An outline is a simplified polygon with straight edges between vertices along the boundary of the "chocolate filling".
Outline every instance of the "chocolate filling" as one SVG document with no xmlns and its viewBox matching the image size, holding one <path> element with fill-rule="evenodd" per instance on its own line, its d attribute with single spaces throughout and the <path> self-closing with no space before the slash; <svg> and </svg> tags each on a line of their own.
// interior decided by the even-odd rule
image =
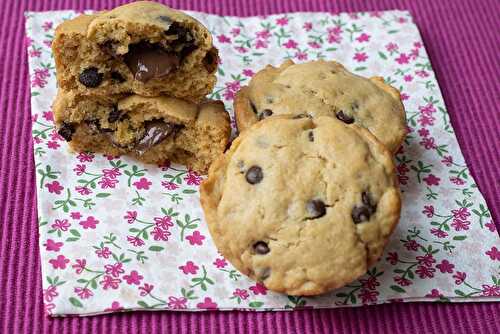
<svg viewBox="0 0 500 334">
<path fill-rule="evenodd" d="M 130 45 L 129 52 L 125 55 L 124 60 L 127 65 L 132 72 L 135 79 L 144 83 L 151 79 L 164 77 L 179 67 L 181 59 L 178 54 L 164 50 L 159 44 L 152 44 L 144 42 L 141 42 L 136 44 Z"/>
<path fill-rule="evenodd" d="M 165 139 L 170 136 L 174 136 L 182 127 L 182 125 L 172 123 L 168 123 L 160 120 L 153 120 L 145 122 L 145 133 L 143 137 L 138 140 L 134 148 L 136 152 L 140 155 L 144 154 L 148 150 L 152 147 L 158 144 Z"/>
</svg>

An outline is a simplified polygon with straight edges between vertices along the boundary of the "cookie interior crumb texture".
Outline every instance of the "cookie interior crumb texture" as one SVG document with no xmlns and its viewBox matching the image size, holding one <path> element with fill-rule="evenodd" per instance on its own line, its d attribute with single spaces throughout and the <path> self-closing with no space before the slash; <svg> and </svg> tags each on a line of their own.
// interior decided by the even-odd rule
<svg viewBox="0 0 500 334">
<path fill-rule="evenodd" d="M 187 165 L 194 170 L 204 173 L 216 157 L 224 152 L 230 136 L 230 124 L 229 117 L 222 102 L 207 100 L 197 104 L 169 97 L 144 97 L 133 95 L 122 99 L 114 97 L 89 97 L 70 92 L 59 90 L 53 109 L 59 134 L 67 140 L 74 151 L 90 151 L 113 155 L 127 154 L 147 163 L 161 163 L 167 160 Z"/>
<path fill-rule="evenodd" d="M 405 111 L 398 90 L 385 83 L 382 77 L 373 77 L 369 79 L 348 72 L 342 65 L 334 61 L 325 61 L 321 60 L 298 64 L 288 60 L 279 67 L 267 66 L 253 77 L 248 86 L 242 87 L 235 97 L 234 107 L 238 130 L 244 131 L 256 122 L 271 116 L 287 114 L 308 117 L 329 116 L 337 118 L 347 124 L 353 124 L 366 128 L 376 136 L 391 152 L 395 153 L 403 142 L 407 132 Z"/>
<path fill-rule="evenodd" d="M 156 96 L 163 94 L 196 102 L 200 101 L 213 89 L 216 79 L 215 74 L 218 62 L 218 53 L 212 42 L 212 38 L 209 32 L 200 22 L 185 14 L 154 2 L 141 1 L 132 3 L 92 15 L 82 15 L 58 25 L 52 47 L 55 58 L 58 86 L 67 91 L 74 90 L 81 94 L 101 96 L 132 93 L 147 96 Z"/>
<path fill-rule="evenodd" d="M 271 290 L 292 295 L 316 295 L 341 287 L 362 275 L 378 260 L 400 217 L 400 200 L 391 153 L 366 129 L 345 123 L 333 117 L 323 116 L 317 118 L 277 116 L 269 118 L 257 123 L 238 137 L 227 152 L 212 164 L 208 179 L 201 184 L 201 201 L 210 232 L 220 252 L 241 272 L 262 283 Z"/>
</svg>

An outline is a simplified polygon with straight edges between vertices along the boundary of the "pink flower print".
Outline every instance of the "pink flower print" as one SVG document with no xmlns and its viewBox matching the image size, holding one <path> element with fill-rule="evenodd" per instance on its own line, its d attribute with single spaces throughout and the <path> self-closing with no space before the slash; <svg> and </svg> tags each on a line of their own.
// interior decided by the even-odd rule
<svg viewBox="0 0 500 334">
<path fill-rule="evenodd" d="M 51 149 L 56 149 L 61 146 L 55 141 L 48 141 L 47 143 L 47 147 Z"/>
<path fill-rule="evenodd" d="M 91 290 L 87 288 L 77 287 L 76 288 L 75 286 L 74 291 L 81 299 L 87 299 L 94 295 L 93 294 Z"/>
<path fill-rule="evenodd" d="M 465 184 L 465 181 L 462 179 L 458 177 L 450 177 L 450 181 L 453 183 L 457 185 L 461 185 Z"/>
<path fill-rule="evenodd" d="M 441 178 L 434 176 L 436 175 L 430 174 L 427 177 L 423 178 L 423 182 L 424 180 L 428 186 L 439 185 L 440 179 Z"/>
<path fill-rule="evenodd" d="M 429 73 L 427 71 L 423 70 L 418 70 L 420 71 L 415 71 L 415 74 L 420 77 L 423 78 L 425 78 L 429 76 Z"/>
<path fill-rule="evenodd" d="M 328 33 L 327 39 L 328 43 L 340 43 L 341 39 L 341 36 L 337 34 Z"/>
<path fill-rule="evenodd" d="M 415 59 L 419 56 L 419 50 L 417 49 L 412 49 L 410 53 L 410 58 L 414 60 Z"/>
<path fill-rule="evenodd" d="M 418 143 L 426 148 L 424 149 L 431 150 L 429 149 L 434 149 L 438 146 L 435 143 L 435 139 L 432 137 L 424 137 L 420 143 Z"/>
<path fill-rule="evenodd" d="M 63 242 L 56 242 L 51 239 L 47 239 L 46 243 L 43 244 L 43 246 L 45 246 L 47 251 L 52 251 L 56 252 L 60 251 L 61 247 L 63 246 Z"/>
<path fill-rule="evenodd" d="M 400 23 L 406 23 L 407 21 L 407 19 L 402 17 L 401 17 L 396 20 Z"/>
<path fill-rule="evenodd" d="M 84 164 L 77 164 L 75 168 L 73 170 L 76 174 L 78 176 L 83 175 L 81 174 L 85 173 L 86 169 L 86 165 Z"/>
<path fill-rule="evenodd" d="M 444 296 L 439 292 L 440 291 L 436 289 L 432 289 L 430 293 L 426 294 L 425 297 L 434 298 L 440 298 Z"/>
<path fill-rule="evenodd" d="M 90 216 L 85 220 L 81 221 L 79 224 L 85 229 L 95 229 L 97 224 L 100 222 L 92 216 Z"/>
<path fill-rule="evenodd" d="M 109 248 L 107 247 L 103 247 L 101 250 L 101 248 L 96 250 L 95 252 L 99 258 L 103 258 L 108 259 L 111 254 L 111 252 Z"/>
<path fill-rule="evenodd" d="M 376 17 L 378 18 L 382 16 L 382 13 L 377 11 L 371 11 L 373 12 L 369 12 L 369 16 L 372 17 Z"/>
<path fill-rule="evenodd" d="M 144 286 L 139 287 L 140 292 L 140 296 L 145 296 L 149 294 L 153 290 L 154 286 L 147 283 L 144 283 Z"/>
<path fill-rule="evenodd" d="M 418 130 L 418 134 L 422 137 L 426 137 L 430 134 L 429 130 L 425 128 L 422 128 Z"/>
<path fill-rule="evenodd" d="M 246 77 L 251 77 L 255 74 L 254 71 L 253 71 L 250 69 L 244 69 L 243 71 L 243 75 L 248 76 Z"/>
<path fill-rule="evenodd" d="M 490 258 L 492 260 L 496 260 L 500 261 L 500 251 L 496 248 L 498 247 L 493 246 L 490 250 L 485 252 Z"/>
<path fill-rule="evenodd" d="M 190 170 L 187 175 L 187 176 L 184 177 L 184 179 L 187 183 L 189 185 L 195 185 L 197 186 L 201 184 L 202 178 L 195 172 Z"/>
<path fill-rule="evenodd" d="M 217 41 L 218 39 L 219 43 L 231 43 L 231 39 L 225 35 L 223 34 L 218 36 L 217 37 Z"/>
<path fill-rule="evenodd" d="M 34 137 L 33 139 L 35 143 L 36 144 L 38 144 L 44 141 L 39 137 Z"/>
<path fill-rule="evenodd" d="M 268 289 L 261 283 L 257 282 L 254 286 L 249 287 L 249 291 L 250 290 L 256 295 L 267 295 L 267 293 Z"/>
<path fill-rule="evenodd" d="M 453 164 L 453 158 L 450 156 L 444 156 L 443 160 L 441 160 L 442 163 L 449 167 Z"/>
<path fill-rule="evenodd" d="M 233 91 L 237 91 L 239 90 L 241 86 L 239 81 L 238 80 L 234 80 L 236 81 L 228 82 L 225 84 L 227 88 L 228 89 Z"/>
<path fill-rule="evenodd" d="M 364 288 L 372 290 L 377 289 L 375 288 L 381 284 L 377 281 L 376 277 L 371 277 L 367 279 L 361 279 L 360 282 Z"/>
<path fill-rule="evenodd" d="M 247 50 L 246 48 L 241 46 L 238 46 L 234 48 L 240 53 L 244 53 L 248 52 L 248 48 Z"/>
<path fill-rule="evenodd" d="M 264 40 L 260 39 L 258 39 L 255 43 L 255 48 L 258 49 L 263 48 L 267 48 L 268 46 L 268 42 Z"/>
<path fill-rule="evenodd" d="M 107 177 L 103 177 L 98 183 L 101 187 L 101 189 L 114 188 L 119 181 L 120 180 L 108 178 Z M 135 185 L 137 182 L 133 184 Z"/>
<path fill-rule="evenodd" d="M 413 282 L 407 279 L 400 276 L 395 276 L 394 279 L 395 282 L 401 286 L 408 286 L 412 284 L 413 284 Z"/>
<path fill-rule="evenodd" d="M 52 45 L 52 40 L 43 40 L 43 44 L 50 48 Z"/>
<path fill-rule="evenodd" d="M 321 48 L 321 45 L 317 42 L 309 42 L 308 45 L 312 48 L 316 49 Z"/>
<path fill-rule="evenodd" d="M 183 266 L 179 266 L 178 268 L 182 270 L 185 275 L 190 274 L 196 274 L 199 268 L 199 267 L 195 265 L 192 261 L 187 261 L 185 265 Z"/>
<path fill-rule="evenodd" d="M 246 300 L 249 296 L 248 292 L 246 290 L 237 288 L 233 293 L 233 296 L 236 297 L 243 299 L 241 300 Z"/>
<path fill-rule="evenodd" d="M 168 241 L 168 239 L 171 234 L 169 231 L 158 227 L 155 227 L 151 232 L 151 234 L 156 241 Z"/>
<path fill-rule="evenodd" d="M 38 68 L 40 69 L 35 69 L 34 73 L 36 77 L 38 77 L 42 79 L 48 78 L 50 75 L 49 70 L 46 68 Z"/>
<path fill-rule="evenodd" d="M 489 230 L 491 232 L 495 232 L 496 230 L 496 225 L 492 222 L 494 221 L 491 221 L 485 224 L 485 225 Z"/>
<path fill-rule="evenodd" d="M 312 30 L 313 25 L 312 24 L 311 22 L 305 22 L 303 26 L 303 28 L 306 32 L 310 32 L 308 31 Z"/>
<path fill-rule="evenodd" d="M 416 272 L 419 276 L 421 279 L 430 278 L 434 277 L 434 272 L 436 271 L 434 268 L 428 267 L 421 265 L 420 264 L 417 268 Z"/>
<path fill-rule="evenodd" d="M 413 79 L 414 78 L 410 75 L 405 75 L 403 78 L 405 82 L 411 82 Z"/>
<path fill-rule="evenodd" d="M 430 231 L 431 233 L 439 238 L 444 238 L 448 236 L 448 233 L 442 230 L 443 229 L 432 228 Z"/>
<path fill-rule="evenodd" d="M 28 48 L 29 47 L 32 45 L 33 41 L 34 40 L 29 37 L 25 37 L 25 44 Z"/>
<path fill-rule="evenodd" d="M 339 35 L 342 33 L 342 30 L 340 26 L 334 26 L 336 27 L 331 27 L 327 28 L 327 32 L 328 34 Z"/>
<path fill-rule="evenodd" d="M 217 304 L 216 303 L 212 301 L 210 297 L 205 297 L 203 302 L 197 304 L 197 308 L 202 309 L 215 309 L 217 308 Z"/>
<path fill-rule="evenodd" d="M 373 303 L 377 301 L 377 297 L 379 294 L 379 292 L 375 290 L 362 289 L 358 296 L 362 299 L 362 303 L 364 304 Z"/>
<path fill-rule="evenodd" d="M 123 268 L 122 267 L 122 263 L 120 262 L 118 262 L 114 264 L 109 264 L 104 266 L 106 274 L 108 274 L 112 276 L 113 277 L 117 277 L 121 274 L 125 272 Z"/>
<path fill-rule="evenodd" d="M 165 217 L 156 217 L 154 218 L 155 224 L 158 227 L 167 230 L 174 225 L 172 222 L 172 217 L 168 216 L 163 216 Z"/>
<path fill-rule="evenodd" d="M 179 186 L 175 183 L 174 182 L 162 181 L 161 183 L 163 187 L 164 187 L 168 190 L 174 190 L 178 188 Z"/>
<path fill-rule="evenodd" d="M 47 112 L 43 112 L 43 117 L 46 121 L 50 121 L 49 122 L 54 120 L 53 117 L 53 113 L 50 111 L 45 111 Z"/>
<path fill-rule="evenodd" d="M 362 42 L 368 42 L 371 36 L 365 33 L 363 33 L 355 39 L 357 40 L 357 41 L 361 43 Z"/>
<path fill-rule="evenodd" d="M 408 64 L 410 59 L 411 58 L 404 53 L 402 53 L 394 60 L 401 65 L 404 64 Z"/>
<path fill-rule="evenodd" d="M 241 31 L 240 28 L 233 28 L 230 33 L 235 37 L 239 35 Z"/>
<path fill-rule="evenodd" d="M 283 46 L 288 49 L 293 49 L 297 48 L 298 44 L 292 39 L 289 39 L 285 44 L 284 42 Z"/>
<path fill-rule="evenodd" d="M 174 309 L 186 309 L 187 307 L 186 302 L 187 304 L 187 299 L 184 297 L 176 298 L 178 297 L 171 296 L 167 299 L 169 300 L 167 304 L 169 308 Z"/>
<path fill-rule="evenodd" d="M 422 47 L 422 43 L 420 42 L 414 42 L 414 44 L 413 44 L 415 48 L 421 48 Z"/>
<path fill-rule="evenodd" d="M 270 36 L 271 38 L 271 35 L 269 31 L 270 30 L 265 29 L 265 30 L 260 31 L 256 33 L 256 35 L 258 38 L 265 39 L 265 40 L 269 38 Z"/>
<path fill-rule="evenodd" d="M 496 285 L 482 285 L 482 288 L 483 296 L 500 296 L 500 286 Z"/>
<path fill-rule="evenodd" d="M 80 152 L 77 157 L 77 159 L 81 162 L 92 162 L 94 157 L 95 156 L 91 153 Z"/>
<path fill-rule="evenodd" d="M 421 246 L 414 240 L 409 240 L 405 242 L 404 245 L 407 249 L 408 250 L 417 251 L 419 246 Z"/>
<path fill-rule="evenodd" d="M 398 175 L 398 180 L 399 184 L 404 185 L 406 185 L 408 180 L 409 180 L 409 177 L 405 175 Z"/>
<path fill-rule="evenodd" d="M 32 86 L 34 87 L 38 87 L 36 86 L 43 88 L 47 82 L 41 78 L 35 76 L 32 82 Z M 36 49 L 34 48 L 29 51 L 29 56 L 33 58 L 36 58 L 41 56 L 41 52 L 40 49 Z"/>
<path fill-rule="evenodd" d="M 104 290 L 106 290 L 109 288 L 114 289 L 118 289 L 119 285 L 120 282 L 121 284 L 121 280 L 118 278 L 116 278 L 116 279 L 109 275 L 104 275 L 103 280 L 99 282 L 103 287 Z"/>
<path fill-rule="evenodd" d="M 44 312 L 46 315 L 50 315 L 52 314 L 52 310 L 55 308 L 55 304 L 51 303 L 44 303 Z"/>
<path fill-rule="evenodd" d="M 53 23 L 48 21 L 46 23 L 45 21 L 43 25 L 42 26 L 43 30 L 46 32 L 50 30 L 51 28 L 52 30 L 53 24 Z"/>
<path fill-rule="evenodd" d="M 436 269 L 437 267 L 441 272 L 442 273 L 453 273 L 454 264 L 451 263 L 447 260 L 442 260 L 442 262 L 441 263 L 436 265 Z"/>
<path fill-rule="evenodd" d="M 276 20 L 276 24 L 280 26 L 284 26 L 288 24 L 289 20 L 287 17 L 281 17 Z"/>
<path fill-rule="evenodd" d="M 136 270 L 132 270 L 129 275 L 124 275 L 123 278 L 126 282 L 127 284 L 132 285 L 140 285 L 140 282 L 143 278 L 143 276 L 139 274 Z"/>
<path fill-rule="evenodd" d="M 92 190 L 89 188 L 87 187 L 77 186 L 76 185 L 75 190 L 82 195 L 87 195 L 92 193 Z"/>
<path fill-rule="evenodd" d="M 406 174 L 409 170 L 409 169 L 406 164 L 407 163 L 403 163 L 397 166 L 397 172 L 400 174 Z"/>
<path fill-rule="evenodd" d="M 356 52 L 353 58 L 355 60 L 358 62 L 363 62 L 367 60 L 368 58 L 367 54 L 364 52 Z"/>
<path fill-rule="evenodd" d="M 405 93 L 401 93 L 400 96 L 401 100 L 404 101 L 409 99 L 411 97 Z"/>
<path fill-rule="evenodd" d="M 64 188 L 58 181 L 53 181 L 53 182 L 45 184 L 45 185 L 50 193 L 54 193 L 59 195 Z"/>
<path fill-rule="evenodd" d="M 153 184 L 147 178 L 143 177 L 138 181 L 134 182 L 133 185 L 139 190 L 143 189 L 145 190 L 149 190 L 149 187 Z"/>
<path fill-rule="evenodd" d="M 419 110 L 421 114 L 429 116 L 431 116 L 434 112 L 435 114 L 436 110 L 432 104 L 433 103 L 430 103 L 424 106 L 419 106 Z"/>
<path fill-rule="evenodd" d="M 110 179 L 115 179 L 122 174 L 119 169 L 119 168 L 114 167 L 116 168 L 108 169 L 103 169 L 102 171 L 105 177 L 109 178 Z"/>
<path fill-rule="evenodd" d="M 199 231 L 194 231 L 192 235 L 186 236 L 186 239 L 189 240 L 190 244 L 193 245 L 202 245 L 203 241 L 205 238 L 205 236 L 201 235 Z"/>
<path fill-rule="evenodd" d="M 469 230 L 470 221 L 466 221 L 455 218 L 451 224 L 452 227 L 454 227 L 455 231 L 468 230 Z"/>
<path fill-rule="evenodd" d="M 386 258 L 387 261 L 392 265 L 393 265 L 397 264 L 399 257 L 398 259 L 398 254 L 395 252 L 389 252 L 387 257 Z"/>
<path fill-rule="evenodd" d="M 227 266 L 227 261 L 223 258 L 217 258 L 213 263 L 216 267 L 217 268 L 223 268 Z"/>
<path fill-rule="evenodd" d="M 129 242 L 134 246 L 139 247 L 144 245 L 144 241 L 140 238 L 139 237 L 127 236 L 127 241 Z"/>
<path fill-rule="evenodd" d="M 227 89 L 226 89 L 223 94 L 225 100 L 233 100 L 235 96 L 235 91 L 234 91 Z"/>
<path fill-rule="evenodd" d="M 308 57 L 307 53 L 299 51 L 298 50 L 295 54 L 295 57 L 299 60 L 307 60 L 308 58 Z"/>
<path fill-rule="evenodd" d="M 53 285 L 50 285 L 47 289 L 43 289 L 43 296 L 45 301 L 50 302 L 56 297 L 58 296 L 57 287 Z"/>
<path fill-rule="evenodd" d="M 424 208 L 425 209 L 421 212 L 424 213 L 428 218 L 432 218 L 434 214 L 434 207 L 431 205 L 425 205 Z"/>
<path fill-rule="evenodd" d="M 385 47 L 388 52 L 393 52 L 397 50 L 398 50 L 398 45 L 395 43 L 391 42 L 389 43 L 388 43 Z"/>
<path fill-rule="evenodd" d="M 135 211 L 127 211 L 127 214 L 122 218 L 125 218 L 127 221 L 127 223 L 132 224 L 137 218 L 137 212 Z"/>
<path fill-rule="evenodd" d="M 464 272 L 460 272 L 458 271 L 451 277 L 455 278 L 455 284 L 459 285 L 463 283 L 464 282 L 466 278 L 466 273 Z"/>
<path fill-rule="evenodd" d="M 76 274 L 80 274 L 85 270 L 86 264 L 86 260 L 84 259 L 76 259 L 76 264 L 72 265 L 72 268 L 74 268 L 76 272 Z"/>
<path fill-rule="evenodd" d="M 68 230 L 68 229 L 71 225 L 68 221 L 67 219 L 61 219 L 63 220 L 56 219 L 54 223 L 51 226 L 53 229 L 62 231 L 64 232 Z"/>
<path fill-rule="evenodd" d="M 453 214 L 454 218 L 465 220 L 471 215 L 466 207 L 463 207 L 455 210 L 451 210 L 452 214 Z"/>
<path fill-rule="evenodd" d="M 416 258 L 419 263 L 420 264 L 428 267 L 432 267 L 433 263 L 437 262 L 436 261 L 433 256 L 432 254 L 426 254 L 422 256 L 417 256 Z"/>
<path fill-rule="evenodd" d="M 104 311 L 114 312 L 123 310 L 123 308 L 118 301 L 113 301 L 110 307 L 105 309 Z"/>
<path fill-rule="evenodd" d="M 71 261 L 68 259 L 63 255 L 58 255 L 56 259 L 52 259 L 47 262 L 51 263 L 54 269 L 66 269 L 67 264 Z"/>
</svg>

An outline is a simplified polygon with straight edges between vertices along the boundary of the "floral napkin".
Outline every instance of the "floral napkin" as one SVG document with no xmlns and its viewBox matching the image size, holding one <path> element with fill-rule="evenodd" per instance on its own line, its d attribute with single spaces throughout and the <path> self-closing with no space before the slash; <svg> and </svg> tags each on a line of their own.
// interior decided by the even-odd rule
<svg viewBox="0 0 500 334">
<path fill-rule="evenodd" d="M 329 294 L 312 298 L 294 297 L 273 293 L 237 272 L 216 250 L 207 229 L 199 203 L 198 187 L 203 177 L 178 165 L 152 166 L 124 157 L 114 157 L 88 153 L 70 154 L 64 140 L 54 130 L 51 106 L 56 90 L 54 63 L 50 48 L 55 26 L 79 14 L 72 11 L 26 13 L 27 49 L 29 56 L 34 152 L 37 174 L 38 209 L 44 304 L 47 313 L 52 315 L 89 314 L 138 309 L 201 310 L 214 309 L 277 310 L 304 307 L 325 308 L 408 301 L 445 301 L 456 302 L 500 300 L 500 239 L 487 207 L 464 161 L 451 124 L 433 71 L 417 28 L 407 11 L 372 12 L 351 14 L 311 13 L 292 13 L 261 17 L 226 17 L 190 12 L 211 30 L 222 59 L 218 73 L 218 83 L 210 97 L 223 100 L 230 111 L 235 92 L 266 64 L 278 65 L 289 58 L 299 62 L 322 58 L 338 60 L 355 73 L 364 76 L 381 75 L 388 82 L 401 90 L 406 109 L 410 133 L 396 157 L 397 169 L 403 193 L 402 218 L 381 260 L 361 278 Z"/>
</svg>

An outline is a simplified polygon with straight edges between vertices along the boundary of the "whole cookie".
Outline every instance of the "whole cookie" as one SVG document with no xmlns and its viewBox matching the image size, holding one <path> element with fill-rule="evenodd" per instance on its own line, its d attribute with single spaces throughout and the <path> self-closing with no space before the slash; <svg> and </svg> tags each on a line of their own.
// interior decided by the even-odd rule
<svg viewBox="0 0 500 334">
<path fill-rule="evenodd" d="M 208 179 L 201 185 L 201 201 L 210 232 L 219 251 L 240 271 L 255 280 L 261 281 L 268 289 L 293 295 L 316 295 L 341 287 L 362 275 L 381 255 L 389 236 L 397 224 L 400 213 L 400 196 L 395 179 L 395 171 L 390 152 L 368 131 L 355 125 L 348 126 L 335 118 L 324 116 L 312 119 L 281 116 L 267 119 L 255 125 L 235 140 L 229 151 L 211 165 Z"/>
<path fill-rule="evenodd" d="M 399 92 L 391 86 L 385 83 L 381 77 L 373 77 L 369 79 L 352 74 L 337 62 L 320 60 L 295 65 L 290 59 L 277 68 L 269 66 L 257 73 L 252 79 L 249 85 L 242 88 L 237 94 L 234 104 L 235 113 L 238 129 L 243 131 L 258 121 L 270 116 L 284 114 L 289 114 L 297 116 L 333 116 L 347 124 L 355 124 L 368 129 L 393 153 L 397 151 L 406 135 L 406 122 L 404 108 L 401 102 Z"/>
</svg>

